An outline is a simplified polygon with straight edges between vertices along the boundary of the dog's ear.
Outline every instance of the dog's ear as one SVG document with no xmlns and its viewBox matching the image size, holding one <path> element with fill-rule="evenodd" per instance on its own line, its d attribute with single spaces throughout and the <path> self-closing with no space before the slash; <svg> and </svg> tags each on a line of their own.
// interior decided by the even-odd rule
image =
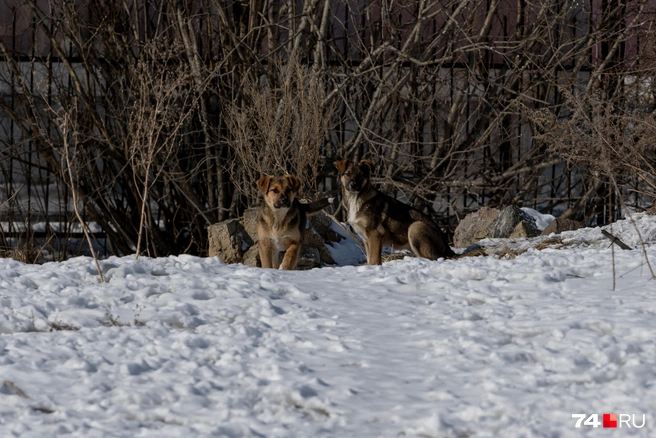
<svg viewBox="0 0 656 438">
<path fill-rule="evenodd" d="M 270 182 L 272 178 L 271 176 L 266 175 L 262 177 L 257 181 L 257 185 L 259 189 L 262 193 L 266 194 L 268 190 Z"/>
<path fill-rule="evenodd" d="M 374 168 L 375 166 L 372 160 L 362 160 L 358 163 L 361 168 L 368 169 L 368 173 L 370 174 L 373 173 Z"/>
<path fill-rule="evenodd" d="M 345 159 L 344 159 L 334 163 L 335 167 L 337 168 L 339 173 L 342 174 L 345 172 L 349 162 L 349 160 Z"/>
<path fill-rule="evenodd" d="M 301 186 L 301 179 L 295 176 L 289 175 L 286 177 L 289 183 L 291 188 L 294 192 L 298 192 Z"/>
</svg>

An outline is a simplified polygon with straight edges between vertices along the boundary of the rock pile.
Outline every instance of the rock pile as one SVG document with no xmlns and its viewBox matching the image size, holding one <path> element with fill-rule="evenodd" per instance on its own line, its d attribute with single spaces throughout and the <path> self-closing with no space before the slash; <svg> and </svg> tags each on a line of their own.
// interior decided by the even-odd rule
<svg viewBox="0 0 656 438">
<path fill-rule="evenodd" d="M 469 214 L 460 222 L 454 233 L 453 245 L 457 248 L 466 248 L 484 238 L 518 238 L 535 237 L 539 235 L 548 235 L 552 233 L 558 234 L 564 231 L 582 228 L 584 224 L 572 220 L 556 218 L 543 232 L 538 228 L 534 218 L 523 210 L 515 206 L 509 206 L 500 211 L 495 208 L 483 207 L 477 211 Z"/>
</svg>

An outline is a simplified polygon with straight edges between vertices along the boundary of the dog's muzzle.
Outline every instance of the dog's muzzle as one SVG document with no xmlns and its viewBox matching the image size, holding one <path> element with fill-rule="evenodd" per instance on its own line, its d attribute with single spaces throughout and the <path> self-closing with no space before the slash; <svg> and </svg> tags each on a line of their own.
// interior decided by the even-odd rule
<svg viewBox="0 0 656 438">
<path fill-rule="evenodd" d="M 274 207 L 277 208 L 288 208 L 290 205 L 289 199 L 285 199 L 287 198 L 283 199 L 280 199 L 274 203 Z"/>
<path fill-rule="evenodd" d="M 358 192 L 360 189 L 359 185 L 355 182 L 350 182 L 348 185 L 348 187 L 349 191 L 354 192 Z"/>
</svg>

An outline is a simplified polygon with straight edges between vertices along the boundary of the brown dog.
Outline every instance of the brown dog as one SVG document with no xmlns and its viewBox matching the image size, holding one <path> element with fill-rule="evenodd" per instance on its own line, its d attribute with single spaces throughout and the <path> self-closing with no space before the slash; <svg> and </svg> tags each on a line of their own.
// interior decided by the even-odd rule
<svg viewBox="0 0 656 438">
<path fill-rule="evenodd" d="M 299 177 L 289 175 L 281 177 L 264 176 L 257 181 L 258 188 L 263 193 L 265 202 L 260 211 L 258 219 L 258 225 L 259 251 L 262 267 L 286 270 L 295 270 L 306 232 L 306 216 L 317 213 L 330 204 L 332 200 L 325 198 L 306 204 L 300 203 L 296 196 L 301 185 Z M 282 251 L 286 252 L 281 262 L 279 255 Z"/>
<path fill-rule="evenodd" d="M 443 257 L 451 257 L 456 255 L 448 245 L 440 228 L 426 215 L 414 208 L 380 192 L 370 184 L 370 176 L 374 166 L 371 161 L 365 160 L 355 163 L 349 160 L 342 160 L 335 163 L 340 175 L 342 202 L 347 211 L 347 221 L 364 242 L 368 264 L 373 265 L 381 264 L 381 253 L 383 245 L 399 249 L 411 249 L 415 255 L 433 260 Z"/>
</svg>

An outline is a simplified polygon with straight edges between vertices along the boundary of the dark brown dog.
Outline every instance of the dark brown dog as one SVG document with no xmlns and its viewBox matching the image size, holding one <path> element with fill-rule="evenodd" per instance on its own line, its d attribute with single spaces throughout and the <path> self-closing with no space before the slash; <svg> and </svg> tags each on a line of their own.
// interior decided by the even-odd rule
<svg viewBox="0 0 656 438">
<path fill-rule="evenodd" d="M 370 160 L 365 160 L 355 163 L 349 160 L 342 160 L 335 163 L 340 175 L 342 202 L 348 214 L 347 221 L 364 242 L 368 264 L 373 265 L 381 264 L 381 252 L 383 245 L 397 249 L 411 249 L 415 255 L 433 260 L 443 257 L 451 257 L 456 255 L 448 245 L 440 228 L 426 215 L 414 208 L 380 192 L 370 184 L 370 180 L 373 164 Z"/>
<path fill-rule="evenodd" d="M 303 204 L 295 197 L 301 185 L 300 179 L 295 176 L 286 176 L 280 177 L 264 176 L 257 181 L 257 186 L 264 196 L 265 203 L 262 207 L 258 219 L 258 227 L 259 251 L 262 267 L 286 270 L 295 270 L 306 232 L 306 217 L 320 211 L 331 203 L 331 199 L 324 198 L 311 203 Z M 279 255 L 281 251 L 285 252 L 282 262 Z"/>
</svg>

